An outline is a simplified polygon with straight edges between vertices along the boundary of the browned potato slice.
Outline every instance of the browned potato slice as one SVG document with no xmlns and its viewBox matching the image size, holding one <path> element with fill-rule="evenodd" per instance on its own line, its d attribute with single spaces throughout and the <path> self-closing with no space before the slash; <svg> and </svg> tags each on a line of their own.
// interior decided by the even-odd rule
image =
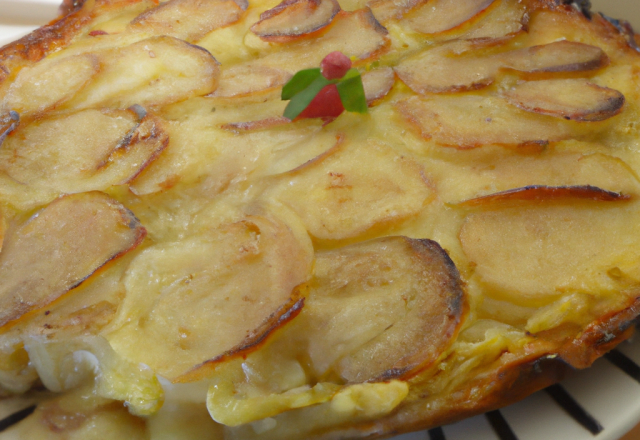
<svg viewBox="0 0 640 440">
<path fill-rule="evenodd" d="M 275 197 L 297 212 L 311 235 L 320 239 L 343 239 L 357 236 L 375 227 L 380 227 L 400 222 L 406 218 L 416 214 L 434 197 L 434 192 L 424 176 L 422 168 L 418 164 L 396 152 L 385 144 L 373 141 L 361 142 L 346 141 L 299 168 L 282 176 L 280 184 L 274 187 Z M 367 162 L 360 160 L 366 155 Z"/>
<path fill-rule="evenodd" d="M 609 88 L 599 86 L 585 79 L 561 79 L 556 80 L 532 81 L 521 83 L 506 91 L 503 95 L 511 104 L 528 111 L 563 118 L 568 120 L 585 121 L 601 121 L 614 116 L 621 112 L 625 102 L 625 98 L 619 91 Z"/>
<path fill-rule="evenodd" d="M 104 264 L 124 254 L 137 246 L 147 233 L 130 211 L 104 194 L 93 192 L 67 196 L 58 199 L 32 217 L 29 221 L 17 228 L 8 231 L 0 257 L 0 306 L 0 326 L 50 303 L 77 286 Z"/>
<path fill-rule="evenodd" d="M 516 145 L 554 141 L 570 138 L 578 130 L 567 122 L 543 115 L 535 115 L 515 108 L 500 98 L 475 96 L 457 96 L 451 97 L 435 96 L 430 98 L 413 97 L 400 102 L 398 108 L 401 114 L 421 131 L 422 136 L 443 145 L 467 148 L 490 144 L 507 145 Z"/>
<path fill-rule="evenodd" d="M 593 295 L 610 295 L 620 291 L 625 280 L 637 283 L 640 258 L 640 240 L 635 232 L 639 227 L 635 220 L 638 210 L 637 204 L 625 202 L 582 201 L 573 199 L 549 203 L 531 202 L 525 205 L 521 203 L 514 207 L 475 213 L 467 217 L 460 233 L 460 240 L 465 254 L 474 268 L 475 274 L 485 287 L 486 295 L 529 307 L 538 307 L 546 305 L 571 292 L 588 292 Z"/>
<path fill-rule="evenodd" d="M 315 32 L 329 25 L 340 10 L 340 6 L 336 0 L 284 0 L 282 3 L 260 15 L 260 20 L 251 27 L 251 31 L 265 41 L 276 42 L 286 42 L 298 37 Z"/>
<path fill-rule="evenodd" d="M 138 122 L 138 116 L 132 111 L 111 111 L 85 110 L 74 114 L 36 121 L 19 129 L 14 136 L 8 137 L 0 152 L 0 169 L 21 183 L 68 193 L 105 189 L 112 185 L 123 184 L 131 180 L 143 170 L 168 145 L 168 136 L 160 119 L 150 114 Z"/>
<path fill-rule="evenodd" d="M 262 93 L 284 84 L 294 74 L 301 69 L 317 67 L 326 54 L 338 50 L 355 60 L 354 63 L 362 62 L 379 56 L 389 45 L 388 31 L 379 24 L 369 9 L 361 9 L 353 12 L 339 11 L 328 30 L 313 41 L 313 51 L 309 51 L 309 41 L 292 42 L 257 60 L 232 66 L 222 70 L 219 88 L 213 96 L 228 97 L 238 97 Z"/>
<path fill-rule="evenodd" d="M 3 100 L 0 104 L 0 108 L 16 111 L 21 114 L 40 113 L 69 100 L 91 80 L 100 71 L 100 64 L 97 57 L 90 53 L 62 58 L 45 59 L 30 67 L 23 68 L 9 88 Z"/>
<path fill-rule="evenodd" d="M 497 204 L 501 204 L 514 201 L 547 201 L 563 199 L 584 199 L 596 201 L 608 201 L 629 200 L 629 196 L 592 186 L 571 186 L 553 187 L 536 185 L 513 189 L 477 198 L 471 199 L 461 203 L 462 206 L 477 206 Z"/>
<path fill-rule="evenodd" d="M 165 35 L 192 42 L 197 41 L 213 30 L 223 27 L 238 21 L 248 5 L 246 0 L 171 0 L 141 14 L 132 21 L 130 26 L 132 29 L 155 35 Z"/>
<path fill-rule="evenodd" d="M 395 75 L 392 68 L 387 67 L 364 72 L 362 75 L 362 81 L 366 99 L 368 104 L 370 105 L 383 98 L 389 93 L 395 82 Z"/>
<path fill-rule="evenodd" d="M 201 48 L 171 37 L 160 36 L 143 40 L 123 48 L 110 50 L 102 53 L 100 59 L 103 68 L 91 84 L 65 105 L 70 108 L 87 108 L 99 106 L 126 108 L 136 104 L 145 105 L 158 105 L 184 100 L 191 97 L 205 95 L 214 91 L 217 86 L 219 71 L 218 63 L 209 52 Z"/>
<path fill-rule="evenodd" d="M 394 69 L 400 79 L 415 92 L 423 94 L 432 93 L 452 93 L 483 88 L 493 83 L 494 77 L 500 66 L 500 61 L 493 57 L 485 57 L 458 55 L 457 51 L 470 49 L 471 45 L 454 42 L 425 51 L 401 61 Z"/>
<path fill-rule="evenodd" d="M 311 360 L 320 376 L 332 367 L 346 382 L 386 381 L 395 378 L 406 378 L 433 363 L 452 342 L 466 308 L 462 284 L 457 269 L 444 250 L 432 240 L 417 240 L 404 237 L 387 237 L 317 254 L 315 273 L 305 308 L 299 319 L 304 322 Z"/>
<path fill-rule="evenodd" d="M 548 44 L 507 52 L 501 56 L 503 66 L 510 69 L 530 73 L 553 72 L 568 72 L 596 70 L 606 65 L 609 61 L 607 55 L 600 48 L 582 43 L 563 40 Z"/>
<path fill-rule="evenodd" d="M 489 8 L 496 0 L 468 0 L 464 1 L 454 0 L 430 0 L 412 11 L 405 19 L 408 26 L 414 30 L 426 34 L 437 34 L 454 29 L 472 20 L 477 20 L 481 18 L 484 13 L 488 12 Z"/>
<path fill-rule="evenodd" d="M 517 0 L 500 0 L 500 4 L 494 8 L 471 30 L 464 34 L 463 38 L 468 39 L 485 39 L 494 41 L 499 41 L 507 37 L 512 36 L 524 30 L 528 23 L 529 18 L 526 6 L 521 2 Z"/>
<path fill-rule="evenodd" d="M 217 89 L 211 96 L 218 97 L 240 97 L 257 93 L 263 93 L 284 85 L 290 79 L 292 75 L 286 71 L 261 65 L 255 63 L 233 66 L 227 69 L 223 68 L 221 74 L 220 81 L 220 85 Z"/>
<path fill-rule="evenodd" d="M 306 281 L 310 275 L 313 253 L 308 237 L 301 237 L 279 220 L 255 216 L 176 243 L 163 243 L 147 249 L 133 261 L 125 279 L 127 294 L 120 311 L 119 321 L 123 324 L 109 339 L 115 350 L 129 359 L 149 365 L 156 373 L 175 381 L 192 381 L 206 375 L 209 367 L 231 356 L 246 352 L 265 338 L 270 333 L 296 315 L 303 303 L 295 287 Z"/>
</svg>

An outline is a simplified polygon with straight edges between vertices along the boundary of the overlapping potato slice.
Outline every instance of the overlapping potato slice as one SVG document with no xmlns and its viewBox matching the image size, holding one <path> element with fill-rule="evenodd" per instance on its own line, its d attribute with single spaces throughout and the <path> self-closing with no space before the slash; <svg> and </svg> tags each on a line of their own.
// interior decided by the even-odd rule
<svg viewBox="0 0 640 440">
<path fill-rule="evenodd" d="M 143 113 L 139 116 L 133 111 L 111 111 L 85 110 L 67 115 L 37 121 L 21 127 L 14 135 L 7 138 L 0 152 L 0 169 L 17 181 L 32 186 L 50 189 L 64 193 L 71 193 L 105 189 L 111 186 L 128 182 L 141 172 L 168 144 L 168 137 L 161 119 L 145 112 L 140 108 Z"/>
<path fill-rule="evenodd" d="M 70 101 L 65 104 L 69 108 L 87 108 L 99 106 L 126 108 L 136 104 L 143 106 L 165 104 L 211 93 L 217 87 L 219 71 L 218 63 L 208 51 L 172 37 L 160 36 L 146 39 L 132 44 L 126 47 L 105 51 L 100 54 L 100 60 L 103 67 L 99 75 Z"/>
<path fill-rule="evenodd" d="M 383 98 L 389 93 L 395 82 L 395 76 L 392 68 L 387 67 L 364 72 L 361 76 L 366 99 L 368 104 L 371 105 Z"/>
<path fill-rule="evenodd" d="M 15 111 L 23 115 L 43 112 L 67 101 L 77 94 L 100 70 L 100 63 L 97 56 L 90 54 L 82 54 L 69 57 L 46 59 L 39 62 L 30 67 L 26 67 L 21 70 L 5 95 L 3 100 L 0 104 L 0 109 Z"/>
<path fill-rule="evenodd" d="M 351 142 L 347 140 L 310 162 L 280 177 L 280 182 L 268 194 L 280 200 L 298 213 L 310 234 L 319 239 L 343 239 L 357 236 L 375 227 L 381 227 L 396 223 L 418 213 L 435 195 L 418 164 L 396 152 L 385 144 L 372 140 L 364 142 Z"/>
<path fill-rule="evenodd" d="M 500 0 L 499 6 L 495 7 L 475 26 L 463 35 L 463 39 L 480 39 L 497 42 L 515 35 L 524 30 L 528 23 L 529 18 L 526 5 L 517 0 Z"/>
<path fill-rule="evenodd" d="M 134 248 L 142 241 L 146 232 L 131 212 L 104 194 L 95 192 L 66 196 L 58 199 L 32 217 L 29 221 L 17 228 L 8 231 L 0 257 L 0 306 L 0 326 L 50 303 L 81 283 L 100 267 Z"/>
<path fill-rule="evenodd" d="M 223 69 L 221 74 L 220 85 L 212 96 L 219 97 L 240 97 L 257 93 L 265 93 L 283 85 L 291 78 L 292 74 L 286 71 L 280 69 L 254 64 L 242 64 L 228 69 Z"/>
<path fill-rule="evenodd" d="M 577 42 L 563 40 L 556 42 L 503 53 L 500 57 L 504 67 L 522 72 L 533 73 L 586 71 L 599 69 L 610 61 L 604 51 L 598 47 Z"/>
<path fill-rule="evenodd" d="M 487 147 L 480 149 L 451 152 L 452 156 L 446 162 L 438 162 L 428 170 L 437 185 L 439 198 L 449 203 L 463 203 L 468 200 L 479 199 L 497 193 L 530 186 L 534 181 L 537 186 L 560 187 L 574 187 L 595 186 L 612 193 L 627 195 L 640 194 L 640 185 L 630 166 L 618 158 L 600 153 L 586 154 L 569 151 L 563 152 L 550 149 L 540 153 L 524 156 L 515 152 L 501 155 L 499 160 L 496 155 L 498 147 Z"/>
<path fill-rule="evenodd" d="M 581 135 L 586 131 L 578 127 L 571 122 L 544 115 L 533 114 L 516 108 L 500 98 L 484 96 L 467 95 L 450 97 L 442 96 L 434 96 L 430 98 L 412 97 L 400 102 L 397 107 L 404 118 L 419 129 L 423 137 L 431 139 L 442 145 L 469 148 L 490 144 L 507 145 L 520 145 L 532 143 L 542 143 L 561 140 Z"/>
<path fill-rule="evenodd" d="M 326 54 L 338 50 L 355 60 L 356 63 L 376 57 L 389 46 L 388 31 L 379 24 L 369 9 L 361 9 L 353 12 L 342 11 L 335 16 L 331 26 L 325 33 L 317 38 L 290 42 L 265 56 L 259 59 L 222 69 L 219 87 L 212 96 L 231 97 L 238 97 L 264 92 L 284 84 L 293 74 L 302 69 L 317 67 Z"/>
<path fill-rule="evenodd" d="M 460 233 L 460 240 L 465 253 L 482 283 L 488 296 L 531 307 L 543 306 L 576 291 L 596 296 L 620 291 L 622 282 L 639 282 L 640 241 L 635 220 L 638 210 L 637 204 L 623 201 L 591 201 L 569 197 L 552 203 L 517 201 L 515 205 L 481 205 L 492 209 L 471 214 L 466 219 Z M 598 196 L 598 190 L 591 188 L 588 192 Z"/>
<path fill-rule="evenodd" d="M 485 87 L 493 83 L 500 70 L 506 68 L 528 73 L 545 73 L 549 74 L 561 72 L 587 71 L 599 68 L 606 64 L 608 58 L 600 48 L 580 43 L 565 41 L 484 56 L 478 55 L 478 47 L 472 42 L 453 41 L 425 51 L 401 61 L 394 69 L 402 81 L 417 93 L 448 93 L 472 90 Z M 568 97 L 574 93 L 581 95 L 587 94 L 592 99 L 575 97 L 576 105 L 594 105 L 593 101 L 607 99 L 603 91 L 598 95 L 593 90 L 581 89 L 586 85 L 578 80 L 564 80 L 567 88 L 563 95 Z M 555 87 L 561 91 L 563 82 L 548 82 L 548 89 Z M 543 83 L 523 87 L 543 87 Z M 529 94 L 533 95 L 544 90 L 537 90 Z M 558 90 L 549 90 L 550 95 Z"/>
<path fill-rule="evenodd" d="M 484 57 L 459 55 L 459 51 L 469 51 L 472 47 L 469 43 L 453 42 L 424 51 L 415 56 L 402 60 L 394 69 L 402 81 L 414 91 L 420 94 L 468 91 L 485 87 L 493 83 L 496 74 L 500 66 L 500 61 L 494 57 Z"/>
<path fill-rule="evenodd" d="M 619 91 L 605 87 L 601 87 L 585 79 L 561 79 L 557 80 L 530 81 L 518 84 L 502 94 L 509 102 L 524 110 L 577 121 L 601 121 L 614 116 L 621 112 L 625 102 L 625 97 Z"/>
<path fill-rule="evenodd" d="M 307 237 L 296 234 L 285 224 L 273 218 L 251 216 L 243 220 L 176 243 L 165 243 L 149 248 L 134 260 L 125 279 L 127 294 L 120 311 L 121 327 L 109 339 L 118 352 L 130 359 L 147 364 L 156 372 L 175 381 L 191 381 L 207 374 L 208 368 L 227 357 L 240 354 L 261 341 L 271 332 L 296 315 L 303 303 L 295 287 L 306 281 L 310 274 L 313 252 Z"/>
<path fill-rule="evenodd" d="M 265 41 L 274 42 L 286 42 L 301 36 L 307 35 L 317 31 L 329 25 L 333 19 L 340 10 L 340 6 L 336 0 L 284 0 L 282 3 L 260 15 L 260 20 L 251 27 L 251 31 Z"/>
<path fill-rule="evenodd" d="M 320 376 L 332 368 L 347 382 L 383 381 L 395 378 L 405 378 L 432 364 L 452 342 L 465 310 L 465 300 L 458 271 L 444 250 L 435 242 L 428 240 L 417 240 L 404 237 L 385 237 L 317 254 L 315 274 L 310 284 L 310 291 L 305 308 L 299 319 L 305 322 L 305 334 L 308 339 L 310 359 Z"/>
<path fill-rule="evenodd" d="M 213 30 L 229 25 L 238 21 L 248 6 L 247 0 L 169 0 L 152 9 L 146 11 L 134 19 L 129 27 L 134 30 L 156 35 L 163 35 L 177 38 L 191 42 L 197 41 Z"/>
<path fill-rule="evenodd" d="M 428 0 L 422 5 L 414 9 L 405 17 L 404 22 L 413 30 L 426 34 L 438 34 L 458 28 L 464 24 L 468 24 L 472 20 L 478 20 L 488 11 L 490 7 L 496 0 L 469 0 L 462 2 L 455 0 Z"/>
</svg>

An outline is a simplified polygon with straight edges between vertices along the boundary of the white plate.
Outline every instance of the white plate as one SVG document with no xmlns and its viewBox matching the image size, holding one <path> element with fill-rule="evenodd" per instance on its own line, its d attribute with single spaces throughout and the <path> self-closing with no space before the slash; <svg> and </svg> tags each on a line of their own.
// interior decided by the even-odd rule
<svg viewBox="0 0 640 440">
<path fill-rule="evenodd" d="M 593 428 L 600 424 L 602 430 L 597 434 L 592 434 L 554 400 L 549 390 L 539 392 L 516 404 L 489 415 L 478 416 L 438 429 L 397 436 L 395 440 L 554 440 L 617 440 L 640 422 L 640 339 L 639 335 L 634 341 L 621 344 L 613 354 L 596 362 L 592 368 L 577 373 L 551 390 L 562 394 L 580 409 L 589 417 Z M 20 37 L 55 18 L 60 0 L 0 0 L 0 46 Z M 609 16 L 628 20 L 640 30 L 640 0 L 591 0 L 595 10 L 603 11 Z M 491 422 L 501 425 L 502 429 L 492 427 Z"/>
</svg>

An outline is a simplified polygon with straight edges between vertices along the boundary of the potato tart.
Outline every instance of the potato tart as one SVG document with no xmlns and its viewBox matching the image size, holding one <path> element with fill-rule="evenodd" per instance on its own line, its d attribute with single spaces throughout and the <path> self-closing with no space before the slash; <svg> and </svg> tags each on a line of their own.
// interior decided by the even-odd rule
<svg viewBox="0 0 640 440">
<path fill-rule="evenodd" d="M 567 370 L 586 367 L 632 333 L 640 308 L 640 56 L 637 36 L 627 24 L 587 10 L 582 4 L 551 0 L 65 0 L 61 18 L 0 50 L 0 389 L 7 405 L 36 402 L 36 410 L 6 432 L 13 439 L 328 439 L 373 438 L 438 426 L 506 405 L 562 379 Z M 343 112 L 332 118 L 286 118 L 282 89 L 298 71 L 318 67 L 326 55 L 338 51 L 347 56 L 361 78 L 367 113 Z"/>
</svg>

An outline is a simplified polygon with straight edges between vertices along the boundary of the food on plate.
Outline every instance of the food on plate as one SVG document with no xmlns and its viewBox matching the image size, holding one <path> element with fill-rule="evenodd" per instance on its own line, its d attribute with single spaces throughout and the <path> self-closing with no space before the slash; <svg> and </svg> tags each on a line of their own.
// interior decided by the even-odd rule
<svg viewBox="0 0 640 440">
<path fill-rule="evenodd" d="M 0 439 L 201 439 L 222 440 L 376 438 L 437 426 L 505 406 L 562 379 L 570 368 L 584 368 L 632 334 L 640 309 L 640 125 L 640 51 L 630 26 L 562 0 L 145 0 L 65 0 L 59 19 L 0 50 L 0 410 L 7 415 L 19 411 Z"/>
</svg>

